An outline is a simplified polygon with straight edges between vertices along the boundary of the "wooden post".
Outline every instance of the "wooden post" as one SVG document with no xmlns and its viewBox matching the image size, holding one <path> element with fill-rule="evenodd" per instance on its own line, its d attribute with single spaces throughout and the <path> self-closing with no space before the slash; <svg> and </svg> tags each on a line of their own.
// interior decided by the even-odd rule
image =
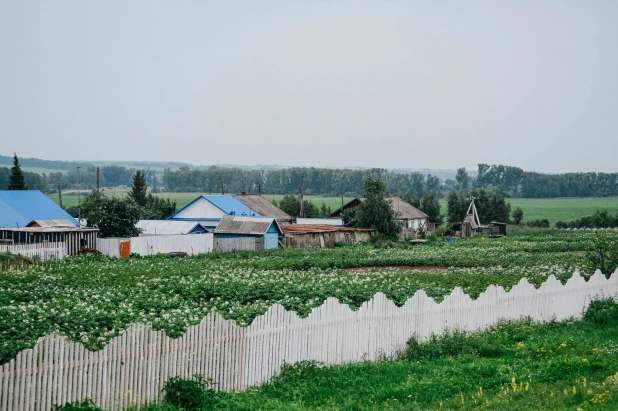
<svg viewBox="0 0 618 411">
<path fill-rule="evenodd" d="M 258 193 L 261 197 L 261 184 L 258 184 Z"/>
<path fill-rule="evenodd" d="M 223 179 L 220 179 L 221 189 L 221 194 L 224 195 L 224 186 L 222 180 Z"/>
<path fill-rule="evenodd" d="M 97 194 L 99 192 L 100 184 L 100 169 L 97 165 L 96 172 L 96 190 Z"/>
</svg>

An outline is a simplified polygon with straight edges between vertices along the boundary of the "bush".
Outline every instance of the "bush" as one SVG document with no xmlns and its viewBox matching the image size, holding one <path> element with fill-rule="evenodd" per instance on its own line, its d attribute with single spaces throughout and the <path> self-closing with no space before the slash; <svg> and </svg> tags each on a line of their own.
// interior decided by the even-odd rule
<svg viewBox="0 0 618 411">
<path fill-rule="evenodd" d="M 608 278 L 618 267 L 618 241 L 611 239 L 605 232 L 597 232 L 594 237 L 592 249 L 586 253 L 586 257 L 588 265 L 591 270 L 600 269 Z"/>
<path fill-rule="evenodd" d="M 173 377 L 166 382 L 163 389 L 164 395 L 164 401 L 169 404 L 183 409 L 190 410 L 202 409 L 213 405 L 215 391 L 211 388 L 212 382 L 210 379 L 206 379 L 201 375 L 195 375 L 192 380 L 187 380 L 180 377 Z"/>
<path fill-rule="evenodd" d="M 600 326 L 613 325 L 618 325 L 618 304 L 611 299 L 605 299 L 592 301 L 584 315 L 584 320 Z"/>
<path fill-rule="evenodd" d="M 98 407 L 90 399 L 86 399 L 81 402 L 77 401 L 72 403 L 68 403 L 62 406 L 55 406 L 55 411 L 104 411 Z"/>
</svg>

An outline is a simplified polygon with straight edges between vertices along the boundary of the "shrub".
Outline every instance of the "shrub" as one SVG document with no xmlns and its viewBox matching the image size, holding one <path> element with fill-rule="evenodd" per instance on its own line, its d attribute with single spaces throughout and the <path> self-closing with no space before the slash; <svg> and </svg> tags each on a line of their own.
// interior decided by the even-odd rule
<svg viewBox="0 0 618 411">
<path fill-rule="evenodd" d="M 212 382 L 210 379 L 206 379 L 201 375 L 195 375 L 192 380 L 187 380 L 180 377 L 173 377 L 166 382 L 163 389 L 165 402 L 176 407 L 188 410 L 192 410 L 201 409 L 213 405 L 215 391 L 211 388 Z"/>
<path fill-rule="evenodd" d="M 90 399 L 86 399 L 81 402 L 77 401 L 60 406 L 55 406 L 55 411 L 104 411 L 98 407 Z"/>
<path fill-rule="evenodd" d="M 613 325 L 618 325 L 618 304 L 611 299 L 605 299 L 592 301 L 584 315 L 584 320 L 600 326 Z"/>
<path fill-rule="evenodd" d="M 608 278 L 618 267 L 618 241 L 611 239 L 605 232 L 597 232 L 594 237 L 592 249 L 586 253 L 586 257 L 588 265 L 591 270 L 600 269 Z"/>
</svg>

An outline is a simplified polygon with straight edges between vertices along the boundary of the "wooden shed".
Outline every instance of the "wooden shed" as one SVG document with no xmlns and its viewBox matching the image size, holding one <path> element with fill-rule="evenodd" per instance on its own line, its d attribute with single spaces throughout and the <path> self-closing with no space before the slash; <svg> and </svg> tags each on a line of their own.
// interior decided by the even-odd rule
<svg viewBox="0 0 618 411">
<path fill-rule="evenodd" d="M 282 235 L 282 230 L 278 224 L 274 217 L 254 217 L 232 216 L 223 216 L 214 231 L 214 248 L 215 252 L 229 251 L 254 250 L 264 250 L 277 248 L 279 244 L 279 236 Z"/>
<path fill-rule="evenodd" d="M 315 247 L 326 248 L 334 248 L 336 243 L 355 243 L 367 241 L 371 234 L 377 231 L 373 229 L 363 229 L 323 224 L 304 224 L 300 225 L 296 225 L 281 226 L 283 233 L 282 243 L 284 247 L 303 248 Z"/>
</svg>

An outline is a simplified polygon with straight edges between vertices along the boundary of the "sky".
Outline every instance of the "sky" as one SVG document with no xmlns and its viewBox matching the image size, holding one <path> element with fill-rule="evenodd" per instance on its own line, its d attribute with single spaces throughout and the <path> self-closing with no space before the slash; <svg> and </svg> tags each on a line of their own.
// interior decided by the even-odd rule
<svg viewBox="0 0 618 411">
<path fill-rule="evenodd" d="M 276 164 L 294 166 L 452 169 L 463 166 L 475 170 L 477 163 L 504 164 L 541 172 L 593 171 L 618 172 L 618 1 L 442 1 L 286 0 L 166 1 L 0 0 L 0 154 L 56 160 L 180 161 L 195 164 Z"/>
</svg>

